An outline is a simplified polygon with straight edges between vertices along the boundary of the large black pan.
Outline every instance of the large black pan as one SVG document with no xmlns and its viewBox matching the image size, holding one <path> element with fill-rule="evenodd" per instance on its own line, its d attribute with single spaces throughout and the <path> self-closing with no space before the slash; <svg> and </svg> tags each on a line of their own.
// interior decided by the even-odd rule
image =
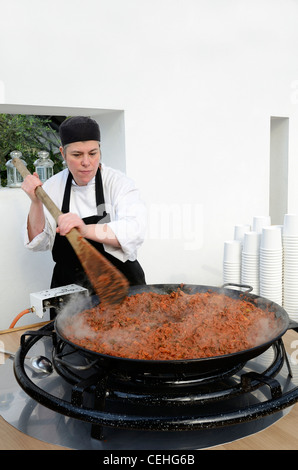
<svg viewBox="0 0 298 470">
<path fill-rule="evenodd" d="M 93 360 L 98 359 L 103 367 L 126 371 L 158 373 L 185 373 L 208 374 L 222 370 L 228 370 L 239 365 L 244 364 L 249 360 L 263 353 L 275 342 L 284 335 L 288 329 L 297 329 L 298 325 L 294 322 L 290 322 L 288 315 L 282 307 L 275 303 L 267 299 L 254 295 L 250 293 L 224 287 L 222 288 L 200 285 L 183 285 L 182 289 L 184 292 L 192 294 L 210 291 L 224 294 L 230 297 L 238 299 L 244 299 L 253 303 L 259 308 L 263 310 L 269 310 L 275 313 L 275 317 L 279 324 L 278 332 L 275 331 L 270 340 L 253 348 L 226 355 L 195 359 L 181 360 L 143 360 L 104 355 L 81 347 L 70 341 L 64 335 L 63 331 L 64 319 L 62 319 L 65 313 L 59 313 L 55 321 L 55 329 L 58 337 L 78 350 L 85 356 Z M 146 292 L 153 292 L 161 294 L 169 294 L 182 287 L 177 284 L 159 284 L 157 285 L 148 285 L 131 287 L 129 291 L 129 295 Z M 73 311 L 66 316 L 71 316 L 71 323 L 76 322 L 76 316 L 80 311 Z"/>
</svg>

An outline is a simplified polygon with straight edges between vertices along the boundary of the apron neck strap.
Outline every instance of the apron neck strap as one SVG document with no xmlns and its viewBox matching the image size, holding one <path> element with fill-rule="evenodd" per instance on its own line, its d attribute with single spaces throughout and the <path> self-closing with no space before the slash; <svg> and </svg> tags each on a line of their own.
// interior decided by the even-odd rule
<svg viewBox="0 0 298 470">
<path fill-rule="evenodd" d="M 95 176 L 95 195 L 97 210 L 97 212 L 101 212 L 100 207 L 102 208 L 105 203 L 104 197 L 102 180 L 100 168 L 99 167 Z M 65 188 L 63 199 L 61 210 L 61 212 L 65 213 L 69 212 L 70 199 L 71 189 L 73 177 L 72 173 L 69 170 L 69 172 Z"/>
</svg>

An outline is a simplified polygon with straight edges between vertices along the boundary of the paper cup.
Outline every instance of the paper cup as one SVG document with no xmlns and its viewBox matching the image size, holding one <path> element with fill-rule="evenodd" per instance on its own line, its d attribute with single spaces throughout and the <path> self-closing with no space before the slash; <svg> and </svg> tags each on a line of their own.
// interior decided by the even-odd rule
<svg viewBox="0 0 298 470">
<path fill-rule="evenodd" d="M 245 233 L 250 231 L 251 228 L 250 225 L 236 225 L 234 228 L 234 240 L 237 240 L 243 242 L 244 237 Z"/>
<path fill-rule="evenodd" d="M 297 237 L 298 235 L 298 215 L 294 214 L 285 214 L 284 219 L 283 231 L 283 235 L 286 237 Z"/>
<path fill-rule="evenodd" d="M 255 231 L 261 233 L 263 228 L 271 225 L 271 217 L 269 216 L 254 216 L 253 219 L 253 231 Z"/>
<path fill-rule="evenodd" d="M 282 250 L 282 243 L 281 230 L 279 227 L 275 226 L 272 226 L 268 227 L 264 227 L 262 230 L 261 241 L 261 245 L 260 245 L 263 250 Z"/>
<path fill-rule="evenodd" d="M 224 244 L 224 262 L 240 263 L 241 261 L 241 257 L 242 245 L 240 241 L 236 240 L 233 240 L 229 241 L 225 241 Z"/>
<path fill-rule="evenodd" d="M 260 233 L 255 231 L 251 231 L 244 234 L 243 248 L 243 252 L 247 254 L 257 254 L 259 251 L 260 246 L 261 234 Z"/>
</svg>

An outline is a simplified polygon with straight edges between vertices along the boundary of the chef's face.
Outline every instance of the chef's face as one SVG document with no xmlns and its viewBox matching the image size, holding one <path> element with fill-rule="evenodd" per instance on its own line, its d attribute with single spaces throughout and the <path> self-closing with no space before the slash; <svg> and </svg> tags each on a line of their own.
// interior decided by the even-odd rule
<svg viewBox="0 0 298 470">
<path fill-rule="evenodd" d="M 95 175 L 98 169 L 100 160 L 100 149 L 98 141 L 84 141 L 82 142 L 76 142 L 69 144 L 65 147 L 60 147 L 61 153 L 67 164 L 69 170 L 72 174 L 75 181 L 79 186 L 87 185 Z"/>
</svg>

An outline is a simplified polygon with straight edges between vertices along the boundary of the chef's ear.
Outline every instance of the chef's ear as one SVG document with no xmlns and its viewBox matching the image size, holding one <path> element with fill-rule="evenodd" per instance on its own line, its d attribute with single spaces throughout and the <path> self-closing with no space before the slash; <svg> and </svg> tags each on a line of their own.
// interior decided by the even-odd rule
<svg viewBox="0 0 298 470">
<path fill-rule="evenodd" d="M 64 160 L 65 160 L 64 149 L 61 145 L 59 148 L 59 149 Z"/>
</svg>

